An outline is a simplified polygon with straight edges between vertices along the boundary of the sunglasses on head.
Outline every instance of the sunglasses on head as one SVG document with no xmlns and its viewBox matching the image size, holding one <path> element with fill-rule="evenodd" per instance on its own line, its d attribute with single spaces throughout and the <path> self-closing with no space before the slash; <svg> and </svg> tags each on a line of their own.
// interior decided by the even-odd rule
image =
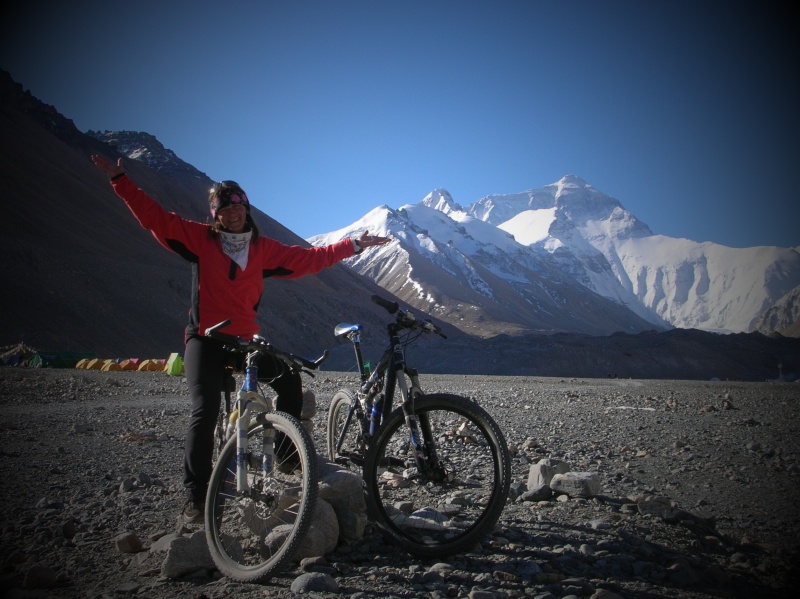
<svg viewBox="0 0 800 599">
<path fill-rule="evenodd" d="M 241 204 L 248 204 L 247 198 L 243 195 L 233 194 L 227 199 L 227 203 L 236 205 Z"/>
</svg>

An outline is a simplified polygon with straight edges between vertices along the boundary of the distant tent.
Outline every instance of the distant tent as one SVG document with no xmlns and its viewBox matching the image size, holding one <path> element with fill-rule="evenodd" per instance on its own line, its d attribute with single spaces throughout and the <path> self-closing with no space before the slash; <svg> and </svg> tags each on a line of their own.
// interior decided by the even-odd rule
<svg viewBox="0 0 800 599">
<path fill-rule="evenodd" d="M 141 362 L 138 367 L 138 371 L 164 371 L 164 362 L 154 359 L 148 359 Z"/>
<path fill-rule="evenodd" d="M 4 346 L 0 348 L 0 363 L 9 366 L 27 366 L 31 358 L 36 354 L 37 350 L 23 343 L 11 344 L 13 345 Z"/>
<path fill-rule="evenodd" d="M 106 360 L 101 368 L 102 371 L 122 371 L 122 367 L 114 360 Z"/>
<path fill-rule="evenodd" d="M 122 370 L 129 371 L 133 371 L 137 370 L 140 362 L 139 358 L 133 358 L 122 360 L 119 364 Z"/>
<path fill-rule="evenodd" d="M 94 357 L 94 354 L 88 353 L 61 351 L 62 352 L 37 351 L 31 359 L 30 366 L 41 368 L 45 367 L 56 368 L 74 368 L 81 359 Z"/>
<path fill-rule="evenodd" d="M 171 353 L 165 367 L 165 370 L 169 375 L 174 376 L 178 376 L 182 375 L 183 371 L 183 361 L 181 357 L 178 353 Z"/>
<path fill-rule="evenodd" d="M 96 358 L 91 358 L 86 364 L 84 368 L 94 370 L 100 370 L 103 365 L 103 360 Z"/>
</svg>

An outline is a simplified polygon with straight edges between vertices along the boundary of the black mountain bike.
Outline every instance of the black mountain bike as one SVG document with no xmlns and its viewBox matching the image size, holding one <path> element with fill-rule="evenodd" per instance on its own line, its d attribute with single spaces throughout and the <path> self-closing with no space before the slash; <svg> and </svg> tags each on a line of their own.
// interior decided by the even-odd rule
<svg viewBox="0 0 800 599">
<path fill-rule="evenodd" d="M 350 340 L 354 348 L 360 383 L 358 390 L 342 389 L 335 393 L 328 411 L 327 446 L 330 459 L 357 471 L 363 471 L 369 517 L 387 538 L 411 554 L 420 557 L 438 557 L 460 553 L 473 547 L 494 527 L 504 509 L 510 485 L 510 457 L 504 437 L 498 425 L 486 411 L 471 399 L 448 393 L 424 394 L 417 371 L 406 363 L 405 347 L 424 333 L 443 335 L 438 327 L 428 321 L 417 320 L 411 313 L 400 309 L 397 303 L 373 295 L 371 299 L 396 317 L 387 327 L 388 345 L 379 362 L 370 370 L 362 358 L 360 324 L 338 324 L 334 335 Z M 392 411 L 393 399 L 398 388 L 401 405 Z"/>
<path fill-rule="evenodd" d="M 266 353 L 276 357 L 289 369 L 311 375 L 327 356 L 327 352 L 316 360 L 309 360 L 279 350 L 259 336 L 246 340 L 219 332 L 230 323 L 226 321 L 206 330 L 206 336 L 223 341 L 234 361 L 245 365 L 243 382 L 232 403 L 232 371 L 228 369 L 223 403 L 215 434 L 215 461 L 206 498 L 205 521 L 206 536 L 212 559 L 223 574 L 239 582 L 262 582 L 290 561 L 311 525 L 317 497 L 317 462 L 312 438 L 296 417 L 274 410 L 270 400 L 259 390 L 257 366 L 258 358 Z"/>
</svg>

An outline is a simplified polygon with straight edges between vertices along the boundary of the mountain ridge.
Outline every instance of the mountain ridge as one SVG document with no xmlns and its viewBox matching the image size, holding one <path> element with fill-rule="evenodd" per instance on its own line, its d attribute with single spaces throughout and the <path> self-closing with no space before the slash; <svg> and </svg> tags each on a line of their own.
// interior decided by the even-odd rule
<svg viewBox="0 0 800 599">
<path fill-rule="evenodd" d="M 514 194 L 488 196 L 462 208 L 445 189 L 435 189 L 416 204 L 406 204 L 393 213 L 392 221 L 374 211 L 347 227 L 307 239 L 314 244 L 329 243 L 367 228 L 400 239 L 403 256 L 391 256 L 386 252 L 350 260 L 352 266 L 367 275 L 411 263 L 426 259 L 440 272 L 425 271 L 429 280 L 415 280 L 415 293 L 403 286 L 402 276 L 393 276 L 394 284 L 378 283 L 420 309 L 430 303 L 444 307 L 444 318 L 453 323 L 465 322 L 464 330 L 473 325 L 466 313 L 473 309 L 482 318 L 497 318 L 503 307 L 489 307 L 495 293 L 499 304 L 512 306 L 517 300 L 500 288 L 510 283 L 515 293 L 531 304 L 514 318 L 502 321 L 508 332 L 571 332 L 596 334 L 653 329 L 692 328 L 722 333 L 792 331 L 798 315 L 779 299 L 800 288 L 800 254 L 796 249 L 775 247 L 737 248 L 658 235 L 614 198 L 600 192 L 576 175 L 566 175 L 556 183 Z M 527 312 L 537 312 L 539 317 L 559 309 L 547 304 L 531 290 L 538 285 L 560 290 L 561 317 L 535 318 Z M 605 331 L 569 318 L 581 313 L 580 305 L 607 315 Z M 570 301 L 565 289 L 577 294 L 575 283 L 584 291 L 580 301 Z M 467 298 L 462 288 L 467 286 L 489 299 Z M 634 314 L 625 320 L 614 310 L 622 306 Z M 491 282 L 478 271 L 497 275 Z M 611 307 L 586 292 L 613 303 Z M 766 320 L 761 316 L 770 309 L 771 317 Z M 427 210 L 443 215 L 439 220 Z M 452 306 L 467 301 L 459 310 Z"/>
<path fill-rule="evenodd" d="M 183 260 L 161 248 L 135 220 L 88 158 L 92 152 L 122 157 L 113 146 L 78 131 L 71 121 L 38 101 L 0 71 L 0 186 L 7 208 L 0 245 L 4 258 L 0 266 L 0 345 L 23 342 L 39 349 L 89 351 L 104 357 L 163 357 L 182 350 L 182 334 L 187 318 L 190 272 Z M 430 373 L 539 374 L 546 376 L 604 376 L 703 379 L 712 377 L 757 380 L 775 377 L 779 363 L 785 373 L 800 372 L 800 344 L 797 339 L 757 334 L 726 336 L 690 330 L 630 332 L 599 336 L 559 333 L 547 335 L 522 334 L 511 336 L 498 329 L 491 339 L 468 335 L 440 318 L 435 309 L 420 309 L 396 298 L 419 317 L 432 318 L 445 329 L 449 339 L 423 338 L 413 346 L 411 359 Z M 342 263 L 318 275 L 293 281 L 267 281 L 258 319 L 268 339 L 280 347 L 311 356 L 330 350 L 326 370 L 352 369 L 352 347 L 333 338 L 333 327 L 340 322 L 361 322 L 364 326 L 364 346 L 370 359 L 382 343 L 388 314 L 369 300 L 371 294 L 391 295 L 380 286 Z M 189 168 L 183 173 L 161 171 L 126 155 L 126 168 L 133 180 L 170 210 L 200 221 L 207 219 L 206 194 L 211 181 Z M 307 243 L 262 212 L 253 210 L 261 232 L 286 243 Z M 152 159 L 162 146 L 154 135 L 140 133 L 138 140 L 147 140 Z M 477 280 L 497 277 L 491 269 L 478 265 L 473 270 Z M 371 276 L 392 278 L 398 273 L 372 264 Z M 408 217 L 387 206 L 374 209 L 402 222 Z M 429 260 L 412 263 L 416 276 L 431 268 Z M 507 233 L 494 231 L 498 242 L 510 239 Z M 544 294 L 541 302 L 551 302 L 560 296 Z"/>
</svg>

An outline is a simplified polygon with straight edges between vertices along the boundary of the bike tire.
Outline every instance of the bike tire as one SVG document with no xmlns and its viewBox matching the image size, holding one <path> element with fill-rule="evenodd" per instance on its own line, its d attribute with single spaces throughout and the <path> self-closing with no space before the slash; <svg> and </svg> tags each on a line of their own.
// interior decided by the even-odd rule
<svg viewBox="0 0 800 599">
<path fill-rule="evenodd" d="M 501 515 L 507 501 L 511 476 L 510 456 L 501 429 L 486 411 L 470 399 L 452 394 L 419 395 L 415 400 L 414 410 L 418 417 L 429 418 L 434 435 L 438 457 L 450 475 L 443 481 L 428 480 L 416 473 L 416 464 L 410 448 L 408 428 L 401 408 L 395 409 L 379 431 L 367 454 L 364 471 L 368 514 L 383 536 L 415 557 L 436 558 L 462 553 L 476 546 L 494 527 Z"/>
<path fill-rule="evenodd" d="M 205 517 L 206 538 L 212 559 L 221 573 L 233 580 L 246 583 L 264 582 L 290 562 L 311 525 L 316 503 L 318 478 L 316 456 L 311 436 L 296 418 L 280 411 L 258 415 L 264 424 L 256 423 L 248 430 L 248 482 L 257 495 L 249 497 L 238 497 L 236 491 L 236 461 L 237 445 L 235 435 L 226 443 L 212 472 L 206 500 Z M 271 477 L 264 477 L 261 469 L 262 443 L 265 426 L 272 427 L 280 438 L 275 447 L 275 468 Z M 287 473 L 281 471 L 280 455 L 289 455 L 294 448 L 299 459 L 299 468 Z"/>
<path fill-rule="evenodd" d="M 357 411 L 349 424 L 346 436 L 339 451 L 336 450 L 337 440 L 346 421 L 347 415 L 356 396 L 351 389 L 340 389 L 334 395 L 329 407 L 326 434 L 326 442 L 329 460 L 360 474 L 363 470 L 364 456 L 366 450 L 362 435 L 362 426 L 356 417 Z"/>
</svg>

